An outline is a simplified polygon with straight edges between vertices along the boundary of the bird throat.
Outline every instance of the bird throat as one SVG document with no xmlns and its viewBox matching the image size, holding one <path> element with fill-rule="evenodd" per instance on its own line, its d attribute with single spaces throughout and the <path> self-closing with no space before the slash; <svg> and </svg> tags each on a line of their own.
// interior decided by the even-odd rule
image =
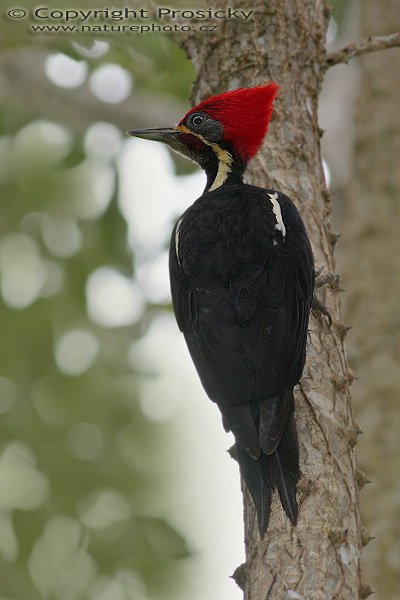
<svg viewBox="0 0 400 600">
<path fill-rule="evenodd" d="M 232 171 L 234 159 L 231 153 L 214 142 L 210 142 L 201 135 L 195 133 L 184 126 L 181 125 L 176 127 L 178 130 L 196 137 L 212 149 L 217 160 L 217 166 L 216 173 L 211 183 L 207 183 L 207 191 L 214 191 L 223 185 L 227 180 Z M 209 173 L 207 169 L 206 170 L 208 176 Z"/>
</svg>

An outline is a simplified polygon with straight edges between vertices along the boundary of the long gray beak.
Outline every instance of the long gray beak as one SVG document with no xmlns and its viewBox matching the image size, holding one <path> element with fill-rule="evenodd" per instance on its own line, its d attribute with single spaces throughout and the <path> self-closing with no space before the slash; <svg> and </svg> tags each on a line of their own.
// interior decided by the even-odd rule
<svg viewBox="0 0 400 600">
<path fill-rule="evenodd" d="M 139 129 L 128 131 L 128 134 L 132 136 L 159 142 L 170 143 L 172 139 L 180 133 L 180 132 L 173 128 L 149 128 L 147 129 Z"/>
</svg>

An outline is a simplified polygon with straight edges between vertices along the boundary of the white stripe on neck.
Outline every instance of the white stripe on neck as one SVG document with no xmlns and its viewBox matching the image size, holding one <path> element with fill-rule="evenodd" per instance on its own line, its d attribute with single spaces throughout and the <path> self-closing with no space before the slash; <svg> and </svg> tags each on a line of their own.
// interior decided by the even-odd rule
<svg viewBox="0 0 400 600">
<path fill-rule="evenodd" d="M 233 160 L 232 155 L 228 151 L 223 149 L 216 144 L 210 144 L 216 155 L 218 162 L 218 168 L 216 176 L 209 190 L 209 191 L 213 191 L 223 185 L 227 179 L 229 174 L 231 171 L 231 167 Z"/>
</svg>

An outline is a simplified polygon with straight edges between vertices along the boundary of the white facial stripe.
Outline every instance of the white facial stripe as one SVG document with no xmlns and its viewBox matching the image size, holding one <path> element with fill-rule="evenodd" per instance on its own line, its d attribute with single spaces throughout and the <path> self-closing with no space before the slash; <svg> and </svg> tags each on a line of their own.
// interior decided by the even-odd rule
<svg viewBox="0 0 400 600">
<path fill-rule="evenodd" d="M 217 156 L 218 164 L 218 170 L 215 179 L 208 191 L 212 191 L 220 187 L 226 180 L 231 170 L 233 159 L 232 155 L 226 150 L 222 149 L 218 144 L 207 141 L 202 135 L 195 133 L 183 125 L 178 125 L 176 129 L 185 133 L 188 133 L 198 138 L 205 144 L 211 147 Z"/>
<path fill-rule="evenodd" d="M 209 190 L 212 191 L 223 185 L 231 171 L 231 167 L 233 159 L 231 155 L 227 151 L 222 149 L 216 144 L 210 144 L 216 154 L 218 161 L 218 169 L 217 174 L 213 183 Z"/>
<path fill-rule="evenodd" d="M 280 205 L 278 201 L 278 193 L 275 192 L 274 194 L 268 193 L 268 195 L 273 206 L 272 210 L 276 218 L 277 224 L 276 222 L 275 229 L 280 230 L 284 239 L 286 235 L 286 228 L 283 221 Z"/>
<path fill-rule="evenodd" d="M 179 256 L 179 232 L 180 228 L 183 218 L 180 218 L 177 224 L 175 235 L 175 245 L 176 255 L 179 266 L 181 266 L 181 264 Z"/>
</svg>

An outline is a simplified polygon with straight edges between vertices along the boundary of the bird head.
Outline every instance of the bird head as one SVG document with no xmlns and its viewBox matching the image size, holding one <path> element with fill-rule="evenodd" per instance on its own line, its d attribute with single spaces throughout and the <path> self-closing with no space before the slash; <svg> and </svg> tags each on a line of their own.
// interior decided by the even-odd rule
<svg viewBox="0 0 400 600">
<path fill-rule="evenodd" d="M 203 168 L 207 168 L 207 164 L 211 161 L 230 157 L 239 161 L 244 166 L 256 153 L 260 147 L 267 131 L 273 108 L 273 103 L 278 91 L 278 86 L 274 81 L 267 84 L 250 88 L 242 88 L 211 97 L 191 109 L 175 127 L 132 130 L 128 133 L 133 136 L 166 143 L 174 150 L 193 160 Z"/>
</svg>

